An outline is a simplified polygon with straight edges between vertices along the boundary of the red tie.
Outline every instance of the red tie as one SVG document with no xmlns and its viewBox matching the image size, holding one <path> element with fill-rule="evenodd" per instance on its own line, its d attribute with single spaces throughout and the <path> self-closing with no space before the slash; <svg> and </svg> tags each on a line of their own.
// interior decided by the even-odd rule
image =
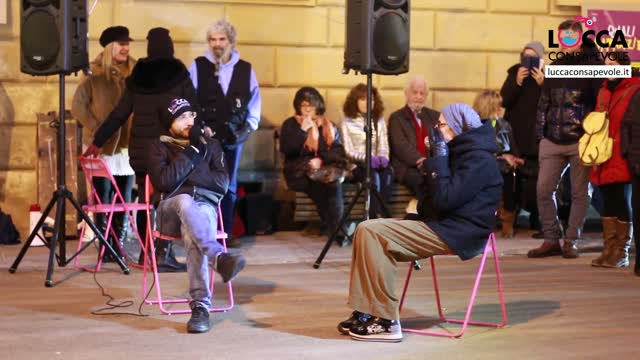
<svg viewBox="0 0 640 360">
<path fill-rule="evenodd" d="M 421 154 L 426 157 L 426 148 L 424 140 L 428 135 L 428 131 L 425 126 L 421 126 L 421 123 L 419 123 L 419 120 L 413 110 L 408 107 L 407 106 L 407 110 L 412 118 L 415 130 L 416 138 L 416 150 Z"/>
</svg>

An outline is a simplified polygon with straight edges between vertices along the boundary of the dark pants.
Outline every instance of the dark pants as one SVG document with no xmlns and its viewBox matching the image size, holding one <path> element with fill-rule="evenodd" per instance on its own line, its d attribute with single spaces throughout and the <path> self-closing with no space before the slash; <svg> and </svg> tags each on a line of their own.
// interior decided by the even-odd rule
<svg viewBox="0 0 640 360">
<path fill-rule="evenodd" d="M 328 184 L 312 181 L 305 176 L 293 179 L 288 183 L 288 187 L 292 190 L 306 193 L 312 200 L 316 206 L 322 222 L 328 226 L 330 236 L 337 227 L 344 211 L 344 203 L 341 183 L 335 182 Z"/>
<path fill-rule="evenodd" d="M 105 178 L 93 178 L 92 182 L 98 196 L 103 204 L 109 204 L 112 202 L 115 195 L 116 189 L 114 189 L 110 180 Z M 129 176 L 114 176 L 117 186 L 125 202 L 131 202 L 132 191 L 134 179 L 133 175 Z M 115 231 L 118 236 L 126 236 L 127 226 L 127 215 L 123 212 L 114 212 L 112 222 Z M 106 217 L 108 214 L 96 214 L 95 223 L 102 231 L 106 225 Z M 120 241 L 125 240 L 122 237 Z"/>
<path fill-rule="evenodd" d="M 388 205 L 392 195 L 393 176 L 393 171 L 390 166 L 382 169 L 371 169 L 371 180 L 373 187 L 380 195 L 385 206 Z M 371 193 L 370 203 L 369 218 L 375 218 L 384 217 L 383 205 L 379 203 L 378 198 Z M 353 170 L 353 177 L 352 182 L 363 182 L 365 179 L 366 168 L 359 166 Z"/>
<path fill-rule="evenodd" d="M 235 149 L 225 149 L 224 154 L 225 166 L 229 175 L 229 185 L 227 194 L 223 198 L 221 204 L 221 209 L 224 227 L 224 230 L 229 234 L 231 234 L 233 230 L 233 226 L 234 214 L 237 197 L 237 173 L 243 147 L 243 144 L 239 144 Z"/>
<path fill-rule="evenodd" d="M 424 175 L 416 168 L 408 168 L 400 182 L 400 183 L 407 187 L 414 196 L 418 199 L 424 198 Z"/>
<path fill-rule="evenodd" d="M 612 217 L 616 218 L 620 221 L 626 222 L 630 222 L 630 212 L 629 195 L 630 187 L 628 183 L 614 183 L 598 186 L 602 195 L 603 205 L 603 210 L 601 215 L 604 217 Z"/>
</svg>

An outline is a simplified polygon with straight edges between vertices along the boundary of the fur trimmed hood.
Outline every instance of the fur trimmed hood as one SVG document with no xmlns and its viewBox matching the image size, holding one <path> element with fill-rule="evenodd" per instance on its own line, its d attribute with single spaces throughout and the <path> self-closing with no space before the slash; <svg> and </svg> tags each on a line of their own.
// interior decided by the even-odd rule
<svg viewBox="0 0 640 360">
<path fill-rule="evenodd" d="M 138 60 L 132 72 L 131 76 L 126 79 L 126 85 L 130 90 L 140 93 L 149 94 L 162 93 L 174 87 L 184 81 L 190 79 L 188 70 L 181 61 L 175 58 L 144 58 Z"/>
</svg>

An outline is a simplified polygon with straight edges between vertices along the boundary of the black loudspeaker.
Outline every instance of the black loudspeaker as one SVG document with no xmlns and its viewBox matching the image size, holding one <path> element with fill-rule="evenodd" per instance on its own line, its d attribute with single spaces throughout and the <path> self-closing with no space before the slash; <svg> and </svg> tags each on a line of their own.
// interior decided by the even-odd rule
<svg viewBox="0 0 640 360">
<path fill-rule="evenodd" d="M 409 69 L 410 31 L 409 0 L 347 0 L 346 9 L 346 33 L 344 67 L 345 72 L 351 69 L 364 74 L 372 73 L 390 75 L 406 73 Z"/>
<path fill-rule="evenodd" d="M 21 6 L 21 26 L 20 31 L 21 51 L 21 71 L 26 74 L 37 75 L 70 74 L 89 67 L 88 51 L 88 32 L 86 0 L 20 0 Z"/>
</svg>

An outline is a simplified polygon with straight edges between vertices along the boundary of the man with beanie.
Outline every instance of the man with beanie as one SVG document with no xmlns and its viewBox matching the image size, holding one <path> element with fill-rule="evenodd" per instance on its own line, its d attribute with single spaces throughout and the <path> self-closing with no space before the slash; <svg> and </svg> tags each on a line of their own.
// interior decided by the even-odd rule
<svg viewBox="0 0 640 360">
<path fill-rule="evenodd" d="M 129 36 L 129 29 L 123 26 L 113 26 L 104 30 L 99 39 L 100 44 L 104 49 L 90 64 L 91 74 L 83 79 L 76 90 L 73 98 L 71 111 L 75 119 L 83 125 L 83 139 L 87 145 L 92 143 L 95 132 L 113 109 L 124 92 L 125 80 L 129 75 L 137 62 L 129 54 L 129 44 L 132 40 Z M 124 127 L 115 131 L 105 143 L 99 154 L 106 164 L 116 181 L 118 188 L 126 202 L 130 202 L 131 198 L 134 178 L 134 172 L 129 163 L 128 149 L 130 134 L 131 117 L 127 117 Z M 127 234 L 128 218 L 124 212 L 116 212 L 113 217 L 112 224 L 117 238 L 106 234 L 107 216 L 103 213 L 95 215 L 95 223 L 113 248 L 123 250 Z M 103 178 L 93 178 L 93 186 L 102 203 L 111 203 L 115 192 L 110 181 Z M 102 261 L 109 262 L 114 261 L 108 251 Z"/>
<path fill-rule="evenodd" d="M 582 165 L 578 153 L 578 141 L 584 133 L 582 126 L 583 119 L 594 109 L 602 79 L 592 78 L 547 78 L 544 82 L 537 108 L 536 123 L 536 138 L 539 143 L 539 172 L 537 186 L 537 200 L 543 229 L 544 241 L 539 247 L 529 251 L 527 255 L 532 258 L 561 255 L 566 258 L 578 258 L 578 244 L 589 203 L 588 186 L 589 168 Z M 593 41 L 585 38 L 580 46 L 568 49 L 563 47 L 559 50 L 566 54 L 564 58 L 554 61 L 551 65 L 600 65 L 601 61 L 591 60 L 590 54 L 597 50 Z M 558 221 L 558 211 L 554 197 L 560 179 L 569 165 L 571 188 L 571 207 L 567 228 L 563 230 Z M 581 23 L 568 20 L 559 25 L 558 31 L 570 31 L 575 34 L 582 30 Z M 564 232 L 564 242 L 561 248 L 560 241 Z"/>
<path fill-rule="evenodd" d="M 540 230 L 540 223 L 537 205 L 536 188 L 538 173 L 538 144 L 536 139 L 533 135 L 536 130 L 536 111 L 544 79 L 544 73 L 542 69 L 544 58 L 544 47 L 540 42 L 534 41 L 525 45 L 520 55 L 520 62 L 510 67 L 507 71 L 508 75 L 502 86 L 500 93 L 503 99 L 503 105 L 505 112 L 504 118 L 512 127 L 514 140 L 521 157 L 525 160 L 525 164 L 518 167 L 514 181 L 519 192 L 517 196 L 523 206 L 530 214 L 529 221 L 532 229 Z M 502 218 L 504 231 L 507 222 L 507 228 L 512 227 L 517 214 L 503 209 L 500 212 Z M 542 233 L 533 234 L 533 238 L 542 238 Z M 539 62 L 540 66 L 524 66 Z"/>
<path fill-rule="evenodd" d="M 398 262 L 409 262 L 440 254 L 456 254 L 464 261 L 481 254 L 495 225 L 495 216 L 502 189 L 502 179 L 494 154 L 498 149 L 495 138 L 495 132 L 490 122 L 482 123 L 477 113 L 466 104 L 454 104 L 444 108 L 434 128 L 429 129 L 430 156 L 424 163 L 424 177 L 428 191 L 420 201 L 418 218 L 414 220 L 378 219 L 365 221 L 358 226 L 354 240 L 350 284 L 349 305 L 355 310 L 349 318 L 338 325 L 338 331 L 360 341 L 398 342 L 403 339 L 399 319 L 399 305 L 395 287 Z"/>
<path fill-rule="evenodd" d="M 249 134 L 257 129 L 259 125 L 261 108 L 261 98 L 257 79 L 251 64 L 241 59 L 239 53 L 236 49 L 236 30 L 227 20 L 219 20 L 210 26 L 205 37 L 210 47 L 203 56 L 196 58 L 189 68 L 191 79 L 196 90 L 200 108 L 201 120 L 214 131 L 214 136 L 220 140 L 223 146 L 226 164 L 230 179 L 229 190 L 222 202 L 223 221 L 225 228 L 231 232 L 233 228 L 234 213 L 237 196 L 237 174 L 244 141 L 248 138 Z M 235 247 L 242 246 L 239 240 L 231 238 L 228 246 Z"/>
<path fill-rule="evenodd" d="M 205 136 L 199 127 L 194 127 L 195 111 L 186 99 L 178 98 L 171 100 L 162 117 L 163 133 L 151 142 L 149 152 L 149 175 L 154 188 L 152 200 L 157 208 L 156 220 L 159 231 L 164 234 L 182 238 L 185 245 L 192 314 L 187 324 L 187 332 L 192 333 L 202 333 L 210 330 L 209 313 L 211 302 L 209 274 L 207 263 L 220 275 L 225 283 L 232 280 L 245 266 L 245 259 L 240 255 L 229 255 L 216 239 L 217 225 L 217 208 L 219 202 L 227 191 L 228 179 L 221 146 L 217 140 Z"/>
<path fill-rule="evenodd" d="M 192 104 L 196 104 L 195 91 L 189 77 L 189 73 L 184 64 L 174 57 L 173 43 L 168 30 L 164 28 L 152 28 L 148 34 L 147 58 L 139 59 L 130 76 L 126 79 L 124 92 L 115 108 L 95 133 L 93 143 L 83 156 L 96 156 L 112 135 L 126 124 L 127 120 L 133 114 L 129 144 L 130 165 L 134 170 L 139 191 L 144 188 L 144 179 L 148 172 L 149 158 L 149 144 L 158 137 L 162 128 L 160 116 L 166 109 L 168 102 L 175 98 L 184 98 Z M 177 262 L 168 241 L 158 240 L 157 245 L 158 253 L 156 254 L 162 272 L 186 270 L 186 266 Z M 146 227 L 146 216 L 139 211 L 137 218 L 137 227 L 143 237 Z M 142 196 L 139 201 L 144 201 Z"/>
</svg>

